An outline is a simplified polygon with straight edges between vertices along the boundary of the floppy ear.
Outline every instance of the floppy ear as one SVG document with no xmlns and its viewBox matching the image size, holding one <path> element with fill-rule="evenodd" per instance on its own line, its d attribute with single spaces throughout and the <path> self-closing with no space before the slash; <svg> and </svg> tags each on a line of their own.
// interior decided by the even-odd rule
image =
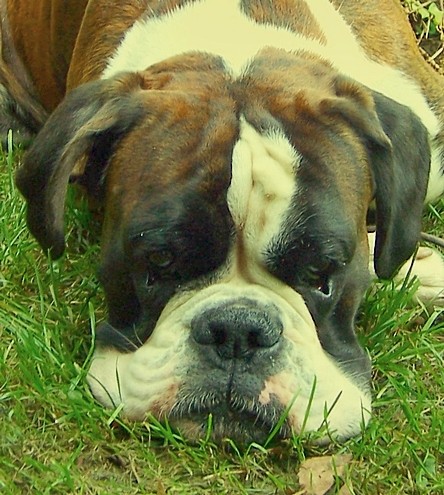
<svg viewBox="0 0 444 495">
<path fill-rule="evenodd" d="M 376 209 L 376 240 L 374 258 L 376 274 L 381 278 L 391 278 L 405 261 L 413 254 L 420 237 L 423 207 L 426 195 L 430 165 L 430 148 L 427 130 L 419 119 L 410 109 L 379 93 L 372 91 L 345 77 L 340 77 L 336 82 L 336 93 L 338 97 L 324 102 L 324 110 L 330 113 L 340 114 L 344 118 L 349 121 L 355 130 L 360 133 L 369 151 L 370 164 L 374 181 Z"/>
<path fill-rule="evenodd" d="M 95 81 L 81 86 L 70 93 L 49 118 L 26 154 L 22 165 L 17 172 L 16 179 L 17 186 L 27 201 L 27 225 L 44 250 L 49 250 L 54 260 L 63 254 L 64 244 L 63 214 L 68 182 L 73 171 L 83 161 L 88 164 L 81 168 L 81 173 L 88 173 L 90 182 L 92 177 L 96 182 L 103 173 L 114 143 L 124 133 L 133 126 L 143 113 L 143 106 L 137 97 L 137 90 L 143 86 L 143 77 L 136 73 L 126 73 L 111 79 Z M 89 183 L 90 188 L 95 188 L 96 184 Z"/>
<path fill-rule="evenodd" d="M 391 278 L 406 260 L 412 256 L 420 239 L 423 209 L 427 190 L 431 158 L 428 131 L 417 116 L 409 108 L 375 92 L 373 95 L 378 116 L 385 134 L 390 138 L 391 148 L 370 145 L 371 161 L 375 184 L 376 214 L 376 240 L 374 256 L 376 274 L 381 278 Z"/>
</svg>

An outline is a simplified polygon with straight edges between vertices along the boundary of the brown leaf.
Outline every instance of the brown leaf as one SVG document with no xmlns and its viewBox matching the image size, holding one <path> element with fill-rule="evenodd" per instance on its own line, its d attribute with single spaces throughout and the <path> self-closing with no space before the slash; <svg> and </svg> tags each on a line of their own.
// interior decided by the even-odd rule
<svg viewBox="0 0 444 495">
<path fill-rule="evenodd" d="M 306 460 L 301 464 L 298 475 L 299 483 L 304 491 L 304 495 L 326 495 L 329 490 L 334 486 L 336 477 L 342 477 L 346 466 L 350 463 L 352 459 L 351 455 L 336 455 L 334 456 L 313 457 Z M 341 492 L 345 495 L 350 492 L 348 490 Z"/>
</svg>

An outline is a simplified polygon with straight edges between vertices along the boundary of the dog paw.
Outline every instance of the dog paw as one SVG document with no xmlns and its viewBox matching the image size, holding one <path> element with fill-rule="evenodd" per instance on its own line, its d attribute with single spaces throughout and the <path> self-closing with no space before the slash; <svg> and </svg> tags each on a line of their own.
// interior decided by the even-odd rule
<svg viewBox="0 0 444 495">
<path fill-rule="evenodd" d="M 419 285 L 413 297 L 413 301 L 417 304 L 428 306 L 444 307 L 444 258 L 441 253 L 431 248 L 421 246 L 414 257 L 405 262 L 395 277 L 395 281 L 399 287 L 403 283 L 408 275 L 411 278 L 416 277 L 419 283 Z M 375 273 L 373 264 L 374 260 L 373 255 L 375 243 L 375 233 L 369 233 L 368 238 L 370 251 L 369 266 L 369 271 L 376 280 L 377 277 Z"/>
<path fill-rule="evenodd" d="M 444 257 L 437 251 L 427 247 L 420 247 L 417 252 L 412 265 L 412 259 L 406 262 L 401 268 L 395 278 L 396 282 L 402 283 L 406 276 L 415 277 L 419 280 L 419 285 L 413 297 L 416 302 L 428 306 L 439 306 L 444 307 Z"/>
</svg>

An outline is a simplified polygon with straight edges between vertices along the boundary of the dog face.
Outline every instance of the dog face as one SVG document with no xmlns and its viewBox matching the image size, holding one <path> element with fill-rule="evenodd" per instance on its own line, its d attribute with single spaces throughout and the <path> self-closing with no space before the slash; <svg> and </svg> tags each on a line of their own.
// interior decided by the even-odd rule
<svg viewBox="0 0 444 495">
<path fill-rule="evenodd" d="M 68 176 L 80 175 L 90 195 L 103 198 L 104 210 L 100 279 L 106 293 L 110 318 L 98 328 L 97 348 L 88 379 L 95 396 L 108 407 L 123 402 L 126 416 L 140 420 L 148 414 L 167 419 L 191 437 L 203 436 L 208 414 L 214 415 L 214 438 L 229 436 L 243 442 L 264 439 L 283 413 L 287 416 L 279 434 L 315 430 L 327 423 L 331 434 L 342 439 L 357 433 L 370 416 L 369 359 L 358 343 L 354 331 L 355 315 L 369 280 L 366 217 L 371 201 L 376 198 L 377 238 L 375 254 L 376 272 L 388 277 L 412 254 L 419 232 L 422 203 L 425 195 L 429 158 L 426 130 L 410 110 L 341 76 L 326 63 L 305 55 L 268 49 L 254 59 L 241 77 L 233 79 L 219 58 L 199 54 L 176 57 L 146 70 L 91 83 L 74 90 L 53 114 L 32 147 L 18 176 L 18 185 L 28 200 L 28 225 L 43 247 L 57 256 L 63 252 L 62 212 Z M 399 225 L 400 216 L 407 204 L 412 214 Z"/>
</svg>

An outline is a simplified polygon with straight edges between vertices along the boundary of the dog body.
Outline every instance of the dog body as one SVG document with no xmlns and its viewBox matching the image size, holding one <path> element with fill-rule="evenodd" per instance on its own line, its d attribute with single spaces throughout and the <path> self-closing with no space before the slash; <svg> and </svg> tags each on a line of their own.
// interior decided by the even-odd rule
<svg viewBox="0 0 444 495">
<path fill-rule="evenodd" d="M 400 6 L 394 1 L 261 0 L 139 1 L 113 2 L 100 0 L 87 2 L 11 1 L 3 5 L 3 38 L 8 40 L 9 62 L 15 86 L 1 80 L 11 95 L 13 86 L 27 89 L 20 114 L 38 103 L 51 114 L 27 154 L 16 180 L 28 203 L 28 226 L 44 248 L 57 258 L 64 250 L 63 210 L 68 180 L 77 180 L 104 209 L 100 279 L 106 294 L 109 316 L 97 331 L 97 347 L 88 379 L 95 397 L 109 407 L 123 403 L 123 412 L 132 419 L 142 419 L 149 413 L 169 421 L 191 437 L 203 436 L 208 413 L 214 416 L 214 438 L 230 436 L 243 442 L 265 438 L 285 411 L 287 418 L 279 434 L 315 430 L 328 423 L 330 434 L 341 439 L 355 435 L 370 416 L 370 361 L 358 343 L 354 329 L 357 310 L 370 280 L 366 214 L 376 202 L 375 271 L 382 278 L 391 277 L 412 256 L 419 238 L 423 203 L 438 198 L 444 189 L 443 164 L 444 88 L 442 78 L 423 62 Z M 442 261 L 433 257 L 431 286 L 435 295 L 443 289 Z M 73 10 L 68 26 L 58 14 L 62 5 Z M 25 30 L 22 15 L 41 20 L 46 19 Z M 40 66 L 38 59 L 42 40 L 47 49 Z"/>
</svg>

